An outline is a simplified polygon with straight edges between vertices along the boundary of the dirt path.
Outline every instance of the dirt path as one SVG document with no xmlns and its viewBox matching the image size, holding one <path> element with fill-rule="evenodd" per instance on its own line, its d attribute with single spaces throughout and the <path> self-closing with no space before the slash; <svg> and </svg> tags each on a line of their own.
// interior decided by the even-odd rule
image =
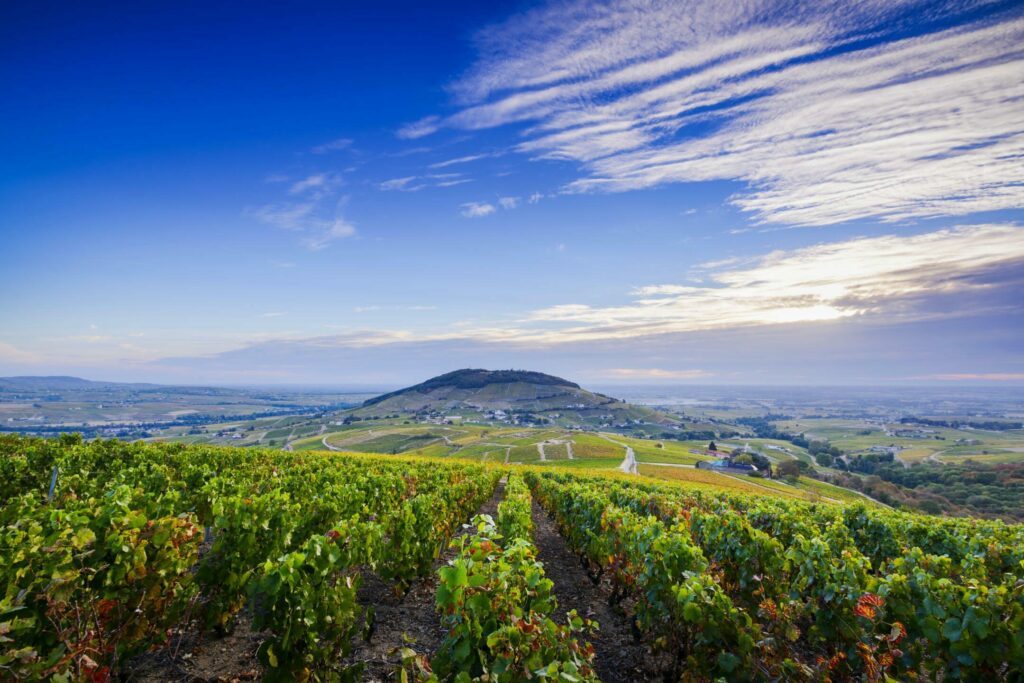
<svg viewBox="0 0 1024 683">
<path fill-rule="evenodd" d="M 390 587 L 371 574 L 364 576 L 364 584 L 360 589 L 360 602 L 375 605 L 375 628 L 369 643 L 359 639 L 348 663 L 361 662 L 366 665 L 361 681 L 393 681 L 395 668 L 400 662 L 400 656 L 392 653 L 396 648 L 409 647 L 421 654 L 432 655 L 444 639 L 445 633 L 435 609 L 435 595 L 437 583 L 436 570 L 455 557 L 455 550 L 449 547 L 442 554 L 428 575 L 416 581 L 404 596 L 396 596 Z M 497 516 L 497 505 L 504 497 L 504 484 L 499 484 L 491 498 L 476 513 Z M 457 536 L 466 534 L 465 527 Z"/>
<path fill-rule="evenodd" d="M 539 454 L 539 458 L 541 462 L 546 462 L 546 456 L 544 448 L 544 442 L 540 442 L 535 445 Z"/>
<path fill-rule="evenodd" d="M 620 471 L 629 474 L 638 474 L 638 464 L 635 458 L 635 453 L 633 449 L 626 444 L 614 440 L 602 434 L 599 434 L 600 437 L 608 441 L 621 447 L 625 448 L 625 456 L 623 461 L 619 467 Z"/>
<path fill-rule="evenodd" d="M 323 445 L 330 451 L 342 451 L 343 449 L 331 445 L 328 441 L 329 436 L 324 436 L 322 440 Z"/>
<path fill-rule="evenodd" d="M 564 623 L 564 616 L 570 609 L 576 609 L 580 616 L 596 620 L 601 629 L 587 638 L 595 647 L 595 666 L 598 676 L 603 683 L 626 683 L 654 678 L 645 669 L 649 659 L 645 645 L 634 642 L 629 618 L 608 605 L 608 592 L 592 582 L 582 568 L 576 555 L 568 549 L 555 524 L 543 511 L 535 501 L 533 505 L 534 542 L 538 550 L 538 559 L 543 562 L 545 575 L 552 580 L 559 606 L 554 619 Z"/>
</svg>

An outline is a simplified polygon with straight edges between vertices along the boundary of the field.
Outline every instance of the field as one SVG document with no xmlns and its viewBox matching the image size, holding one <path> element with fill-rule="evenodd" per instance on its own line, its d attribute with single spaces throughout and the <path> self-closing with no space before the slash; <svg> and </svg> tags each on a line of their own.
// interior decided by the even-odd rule
<svg viewBox="0 0 1024 683">
<path fill-rule="evenodd" d="M 250 389 L 96 382 L 74 378 L 21 378 L 0 378 L 0 426 L 16 430 L 37 428 L 74 427 L 90 436 L 110 436 L 128 434 L 136 438 L 144 437 L 151 432 L 186 437 L 196 441 L 213 440 L 226 427 L 248 426 L 289 414 L 314 412 L 325 407 L 336 409 L 356 404 L 368 396 L 364 393 L 345 393 L 313 389 L 301 392 Z"/>
<path fill-rule="evenodd" d="M 983 462 L 1018 462 L 1024 460 L 1024 433 L 1020 430 L 997 431 L 976 429 L 953 429 L 942 427 L 923 427 L 873 420 L 804 418 L 775 423 L 779 429 L 793 433 L 804 433 L 811 439 L 828 441 L 847 453 L 867 452 L 872 448 L 895 446 L 899 448 L 897 458 L 907 464 L 930 460 L 957 462 L 968 458 Z M 915 436 L 905 436 L 908 432 Z"/>
<path fill-rule="evenodd" d="M 577 458 L 586 458 L 601 459 L 606 458 L 621 461 L 623 454 L 623 448 L 595 434 L 573 434 L 574 451 Z"/>
<path fill-rule="evenodd" d="M 693 465 L 700 461 L 706 461 L 711 459 L 706 453 L 707 442 L 680 442 L 668 440 L 655 440 L 637 439 L 615 435 L 610 435 L 609 437 L 634 449 L 636 460 L 643 463 L 668 463 Z"/>
<path fill-rule="evenodd" d="M 851 491 L 806 477 L 800 477 L 792 484 L 783 481 L 728 474 L 688 467 L 648 465 L 640 463 L 639 475 L 703 487 L 710 487 L 724 491 L 818 502 L 841 503 L 860 503 L 870 506 L 878 506 L 878 503 Z"/>
<path fill-rule="evenodd" d="M 527 680 L 790 680 L 797 669 L 809 680 L 908 679 L 1019 680 L 1024 672 L 1024 525 L 912 515 L 854 502 L 831 504 L 833 490 L 801 479 L 796 486 L 681 467 L 642 464 L 639 469 L 660 479 L 589 469 L 593 462 L 614 468 L 615 458 L 583 458 L 527 467 L 477 463 L 464 458 L 298 452 L 135 443 L 0 437 L 0 567 L 2 631 L 0 661 L 5 679 L 78 680 L 200 678 L 291 680 Z M 52 471 L 59 472 L 52 499 L 47 496 Z"/>
</svg>

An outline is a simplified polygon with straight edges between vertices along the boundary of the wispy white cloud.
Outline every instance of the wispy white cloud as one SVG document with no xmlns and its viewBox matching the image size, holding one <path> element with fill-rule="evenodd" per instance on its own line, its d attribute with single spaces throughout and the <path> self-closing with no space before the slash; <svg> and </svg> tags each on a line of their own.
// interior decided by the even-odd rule
<svg viewBox="0 0 1024 683">
<path fill-rule="evenodd" d="M 341 173 L 333 172 L 319 172 L 291 181 L 287 189 L 288 198 L 282 201 L 246 208 L 244 214 L 260 222 L 285 231 L 299 233 L 299 243 L 311 251 L 319 251 L 337 240 L 354 236 L 356 232 L 354 225 L 343 217 L 342 211 L 348 201 L 348 196 L 338 194 L 345 181 Z M 272 262 L 275 268 L 294 267 L 292 262 Z M 282 177 L 281 182 L 287 182 L 287 178 Z"/>
<path fill-rule="evenodd" d="M 344 150 L 349 148 L 353 145 L 353 140 L 349 138 L 339 138 L 334 140 L 321 144 L 315 146 L 311 148 L 311 152 L 315 154 L 323 154 L 331 152 Z"/>
<path fill-rule="evenodd" d="M 405 125 L 399 128 L 396 134 L 399 138 L 406 139 L 417 139 L 431 134 L 438 130 L 440 123 L 440 117 L 436 116 L 427 116 L 417 121 Z"/>
<path fill-rule="evenodd" d="M 900 1 L 793 3 L 765 0 L 725 4 L 711 0 L 618 0 L 608 3 L 562 2 L 525 13 L 479 34 L 480 61 L 451 88 L 463 108 L 448 119 L 430 124 L 476 129 L 515 123 L 531 123 L 518 149 L 536 157 L 578 161 L 584 174 L 565 188 L 568 192 L 625 191 L 672 183 L 730 179 L 747 183 L 732 201 L 760 221 L 791 225 L 823 225 L 867 217 L 891 221 L 1012 208 L 1024 206 L 1024 119 L 1019 113 L 1024 94 L 1024 20 L 1017 13 L 962 22 L 981 2 Z M 906 31 L 914 14 L 954 27 L 918 35 Z"/>
<path fill-rule="evenodd" d="M 329 192 L 342 183 L 339 176 L 328 173 L 317 173 L 309 176 L 293 183 L 289 188 L 289 193 L 294 195 L 309 194 L 321 194 Z"/>
<path fill-rule="evenodd" d="M 464 217 L 471 218 L 477 218 L 487 216 L 496 212 L 499 207 L 504 210 L 512 210 L 518 207 L 521 201 L 520 197 L 510 196 L 497 197 L 496 205 L 489 202 L 471 202 L 460 204 L 460 212 Z"/>
<path fill-rule="evenodd" d="M 301 233 L 300 243 L 311 251 L 319 251 L 337 240 L 354 236 L 356 232 L 355 226 L 341 216 L 341 211 L 347 200 L 344 196 L 330 207 L 325 207 L 323 201 L 329 194 L 304 201 L 265 205 L 247 209 L 245 213 L 251 217 L 265 224 L 287 231 Z M 295 264 L 283 264 L 275 267 L 291 267 Z"/>
<path fill-rule="evenodd" d="M 287 312 L 279 311 L 268 312 L 262 313 L 260 317 L 267 318 L 281 317 L 287 314 Z"/>
<path fill-rule="evenodd" d="M 494 156 L 493 154 L 485 153 L 480 154 L 475 154 L 454 158 L 431 164 L 429 167 L 433 169 L 440 169 L 455 165 L 464 164 Z"/>
<path fill-rule="evenodd" d="M 352 237 L 356 235 L 356 230 L 354 226 L 344 219 L 340 217 L 326 223 L 323 227 L 313 232 L 302 239 L 302 244 L 312 251 L 317 251 L 326 247 L 331 243 L 337 240 Z"/>
<path fill-rule="evenodd" d="M 461 216 L 468 218 L 478 218 L 487 216 L 493 214 L 496 210 L 495 206 L 489 203 L 483 202 L 469 202 L 461 205 Z"/>
<path fill-rule="evenodd" d="M 381 191 L 393 191 L 416 192 L 429 187 L 450 187 L 470 182 L 472 179 L 465 178 L 459 173 L 435 173 L 423 175 L 411 176 L 390 179 L 382 182 L 378 186 Z"/>
<path fill-rule="evenodd" d="M 379 184 L 379 188 L 383 191 L 416 191 L 426 186 L 417 182 L 419 176 L 409 176 L 405 177 L 395 178 L 384 181 Z"/>
<path fill-rule="evenodd" d="M 302 202 L 300 203 L 270 204 L 257 207 L 253 207 L 246 210 L 246 214 L 266 224 L 288 231 L 299 231 L 304 230 L 316 206 L 310 202 Z"/>
</svg>

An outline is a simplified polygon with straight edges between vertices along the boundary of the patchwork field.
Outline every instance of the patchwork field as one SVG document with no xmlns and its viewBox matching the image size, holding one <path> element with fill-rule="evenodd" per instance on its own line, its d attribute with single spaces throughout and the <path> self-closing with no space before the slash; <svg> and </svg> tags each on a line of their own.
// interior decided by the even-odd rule
<svg viewBox="0 0 1024 683">
<path fill-rule="evenodd" d="M 902 462 L 913 463 L 933 458 L 953 462 L 968 458 L 977 459 L 983 462 L 1013 462 L 1024 461 L 1024 430 L 999 431 L 975 429 L 954 429 L 942 427 L 920 427 L 904 424 L 862 420 L 804 418 L 774 423 L 781 430 L 793 433 L 803 433 L 811 440 L 827 440 L 833 445 L 848 453 L 866 452 L 873 448 L 899 446 L 898 457 Z"/>
</svg>

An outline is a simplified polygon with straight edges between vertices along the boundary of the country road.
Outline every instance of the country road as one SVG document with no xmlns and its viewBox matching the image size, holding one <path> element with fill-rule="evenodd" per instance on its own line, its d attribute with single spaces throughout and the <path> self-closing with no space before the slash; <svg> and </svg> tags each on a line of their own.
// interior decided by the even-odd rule
<svg viewBox="0 0 1024 683">
<path fill-rule="evenodd" d="M 618 468 L 623 472 L 629 474 L 639 474 L 638 469 L 638 464 L 636 460 L 634 450 L 626 444 L 614 440 L 602 434 L 599 434 L 600 437 L 612 443 L 625 448 L 625 458 Z"/>
</svg>

